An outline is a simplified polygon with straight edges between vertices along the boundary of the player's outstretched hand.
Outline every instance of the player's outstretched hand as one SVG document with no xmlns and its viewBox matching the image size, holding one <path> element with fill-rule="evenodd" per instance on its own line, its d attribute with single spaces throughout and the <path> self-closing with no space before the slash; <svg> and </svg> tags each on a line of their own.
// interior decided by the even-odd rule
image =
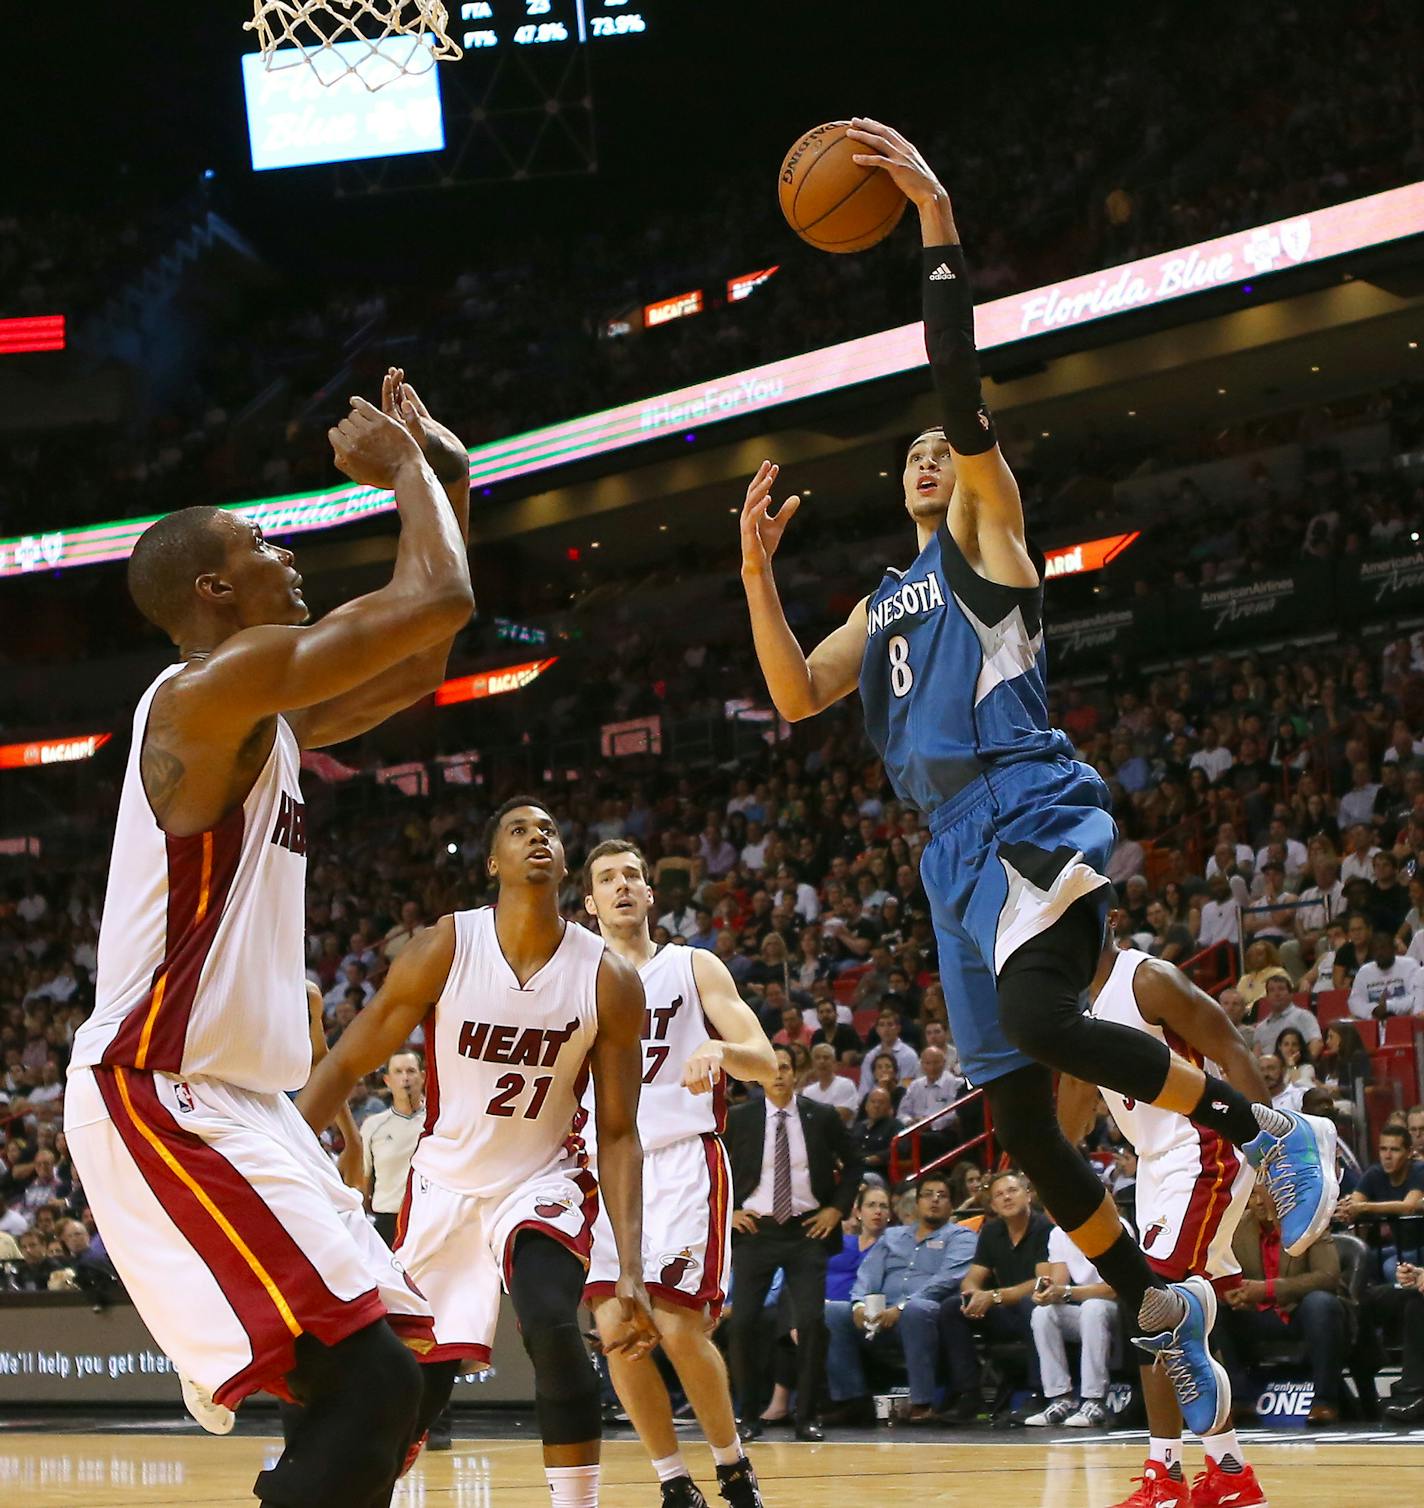
<svg viewBox="0 0 1424 1508">
<path fill-rule="evenodd" d="M 788 498 L 773 516 L 770 512 L 772 505 L 771 491 L 779 473 L 779 467 L 770 461 L 764 461 L 748 487 L 740 520 L 742 555 L 742 571 L 744 575 L 760 575 L 768 570 L 786 528 L 799 507 L 799 495 Z"/>
<path fill-rule="evenodd" d="M 716 1040 L 709 1040 L 698 1048 L 688 1059 L 682 1075 L 682 1086 L 694 1094 L 709 1094 L 721 1080 L 725 1071 L 723 1067 L 724 1043 Z"/>
<path fill-rule="evenodd" d="M 650 1354 L 660 1340 L 652 1315 L 650 1301 L 641 1277 L 636 1274 L 621 1274 L 615 1286 L 614 1295 L 621 1307 L 618 1322 L 604 1334 L 604 1352 L 618 1352 L 634 1359 Z"/>
<path fill-rule="evenodd" d="M 433 419 L 417 392 L 405 379 L 404 369 L 391 366 L 382 381 L 382 411 L 404 425 L 418 444 L 439 480 L 447 486 L 469 479 L 469 455 L 464 445 L 448 427 Z"/>
<path fill-rule="evenodd" d="M 422 453 L 408 430 L 400 423 L 384 414 L 362 397 L 351 398 L 351 410 L 345 419 L 328 431 L 337 467 L 352 481 L 392 491 L 399 468 Z"/>
<path fill-rule="evenodd" d="M 884 169 L 911 202 L 919 206 L 944 195 L 943 186 L 916 147 L 895 129 L 867 117 L 854 117 L 846 135 L 865 149 L 853 155 L 853 161 L 861 166 Z"/>
</svg>

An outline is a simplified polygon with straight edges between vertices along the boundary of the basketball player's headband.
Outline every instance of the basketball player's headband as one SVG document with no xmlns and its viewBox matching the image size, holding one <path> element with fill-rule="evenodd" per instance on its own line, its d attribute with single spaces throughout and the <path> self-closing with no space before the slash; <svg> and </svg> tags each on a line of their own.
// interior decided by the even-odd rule
<svg viewBox="0 0 1424 1508">
<path fill-rule="evenodd" d="M 935 435 L 946 438 L 944 429 L 939 424 L 922 430 L 912 441 L 909 447 L 910 451 L 928 436 Z"/>
</svg>

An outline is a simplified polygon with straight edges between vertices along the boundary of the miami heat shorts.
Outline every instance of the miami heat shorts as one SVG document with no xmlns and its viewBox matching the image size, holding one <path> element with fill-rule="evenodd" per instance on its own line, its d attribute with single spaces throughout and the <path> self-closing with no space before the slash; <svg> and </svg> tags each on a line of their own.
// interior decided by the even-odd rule
<svg viewBox="0 0 1424 1508">
<path fill-rule="evenodd" d="M 1171 1282 L 1202 1275 L 1220 1286 L 1235 1286 L 1241 1271 L 1232 1249 L 1232 1240 L 1246 1208 L 1257 1173 L 1236 1148 L 1218 1136 L 1193 1126 L 1191 1137 L 1169 1151 L 1139 1161 L 1136 1188 L 1136 1211 L 1140 1246 L 1154 1272 Z"/>
<path fill-rule="evenodd" d="M 720 1310 L 730 1261 L 730 1176 L 725 1151 L 715 1134 L 688 1137 L 645 1153 L 643 1165 L 643 1277 L 650 1296 L 686 1308 Z M 614 1234 L 606 1213 L 601 1208 L 594 1227 L 593 1248 L 584 1300 L 592 1305 L 613 1293 L 619 1270 Z"/>
<path fill-rule="evenodd" d="M 97 1068 L 73 1074 L 67 1081 L 65 1127 L 71 1153 L 109 1256 L 153 1338 L 179 1369 L 230 1408 L 262 1388 L 285 1393 L 284 1376 L 295 1366 L 294 1341 L 303 1332 L 330 1346 L 384 1316 L 420 1355 L 434 1343 L 430 1308 L 371 1226 L 358 1195 L 346 1186 L 292 1103 L 284 1095 L 252 1093 L 214 1080 L 190 1080 L 122 1068 Z"/>
<path fill-rule="evenodd" d="M 563 1153 L 550 1167 L 512 1190 L 492 1196 L 463 1195 L 432 1183 L 413 1168 L 409 1176 L 405 1201 L 398 1220 L 395 1253 L 429 1301 L 434 1314 L 436 1346 L 423 1359 L 488 1362 L 497 1326 L 501 1290 L 508 1291 L 514 1242 L 521 1230 L 536 1230 L 562 1244 L 587 1265 L 598 1202 L 596 1185 L 580 1154 Z"/>
</svg>

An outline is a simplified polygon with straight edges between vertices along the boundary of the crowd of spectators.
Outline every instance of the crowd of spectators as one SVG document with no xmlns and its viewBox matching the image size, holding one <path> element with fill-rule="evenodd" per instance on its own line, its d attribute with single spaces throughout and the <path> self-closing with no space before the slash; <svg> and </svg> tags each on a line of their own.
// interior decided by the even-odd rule
<svg viewBox="0 0 1424 1508">
<path fill-rule="evenodd" d="M 1122 834 L 1109 866 L 1122 903 L 1121 939 L 1193 967 L 1203 981 L 1236 976 L 1220 1000 L 1257 1052 L 1276 1102 L 1337 1116 L 1349 1150 L 1339 1222 L 1368 1235 L 1378 1285 L 1416 1274 L 1424 1181 L 1424 1111 L 1411 1091 L 1378 1131 L 1359 1115 L 1362 1088 L 1384 1080 L 1378 1049 L 1386 1022 L 1420 1013 L 1424 836 L 1424 638 L 1415 635 L 1270 657 L 1222 655 L 1069 693 L 1058 710 L 1079 751 L 1108 781 Z M 655 935 L 715 950 L 774 1040 L 789 1049 L 805 1092 L 840 1111 L 868 1175 L 892 1186 L 891 1141 L 910 1121 L 924 1122 L 921 1159 L 957 1145 L 980 1129 L 975 1102 L 957 1106 L 963 1092 L 946 1003 L 957 982 L 941 978 L 918 861 L 926 836 L 921 816 L 894 798 L 853 717 L 843 712 L 731 769 L 644 762 L 627 781 L 606 770 L 543 791 L 563 828 L 572 873 L 594 842 L 630 836 L 648 851 L 658 900 Z M 60 1130 L 68 1046 L 91 1001 L 100 900 L 94 872 L 52 873 L 37 864 L 0 900 L 0 1115 L 7 1117 L 0 1229 L 20 1240 L 21 1258 L 4 1269 L 19 1286 L 94 1285 L 109 1278 Z M 386 786 L 314 820 L 308 899 L 309 976 L 321 989 L 332 1042 L 365 1006 L 393 957 L 437 914 L 490 899 L 477 834 L 497 789 L 465 786 L 413 798 Z M 981 1245 L 934 1325 L 910 1324 L 899 1339 L 931 1337 L 949 1369 L 938 1374 L 936 1398 L 977 1398 L 979 1353 L 959 1328 L 976 1315 L 975 1285 L 1015 1292 L 999 1319 L 1031 1350 L 1036 1271 L 1014 1242 L 990 1264 Z M 1135 1160 L 1104 1109 L 1085 1147 L 1131 1219 Z M 983 1211 L 1018 1197 L 1013 1181 L 928 1202 Z M 832 1319 L 833 1357 L 861 1359 L 852 1309 Z M 854 1359 L 830 1383 L 841 1402 L 865 1406 Z M 373 1082 L 352 1096 L 358 1122 L 385 1103 Z M 1402 1330 L 1413 1311 L 1370 1304 L 1364 1312 Z M 576 883 L 561 897 L 570 920 L 584 920 Z"/>
<path fill-rule="evenodd" d="M 127 425 L 5 444 L 0 535 L 21 532 L 43 507 L 67 523 L 155 511 L 198 496 L 217 502 L 320 485 L 330 478 L 324 437 L 337 395 L 324 391 L 338 372 L 360 387 L 392 359 L 417 367 L 412 351 L 430 352 L 425 397 L 473 444 L 916 319 L 915 238 L 905 233 L 872 257 L 827 257 L 795 244 L 779 220 L 763 162 L 721 163 L 698 202 L 649 218 L 639 198 L 604 207 L 597 229 L 518 232 L 505 247 L 487 222 L 480 227 L 481 259 L 410 287 L 338 275 L 335 258 L 289 271 L 213 335 L 172 393 L 149 395 L 142 417 Z M 1087 33 L 1063 47 L 986 52 L 975 58 L 975 91 L 941 91 L 923 145 L 946 174 L 972 248 L 979 296 L 994 297 L 1409 181 L 1424 172 L 1424 108 L 1410 60 L 1419 54 L 1419 17 L 1404 0 L 1376 0 L 1344 38 L 1325 0 L 1296 0 L 1243 28 L 1225 13 L 1232 46 L 1220 49 L 1217 24 L 1182 28 L 1168 9 L 1137 22 L 1131 66 L 1104 66 L 1101 37 Z M 124 261 L 105 262 L 85 218 L 58 213 L 17 224 L 0 242 L 0 277 L 13 264 L 16 313 L 83 307 L 83 277 L 106 296 L 121 282 Z M 712 288 L 774 261 L 781 270 L 751 297 L 657 329 L 606 339 L 613 318 L 690 287 Z M 985 130 L 981 99 L 1013 98 L 1015 131 Z M 124 253 L 136 234 L 130 225 L 116 241 Z"/>
</svg>

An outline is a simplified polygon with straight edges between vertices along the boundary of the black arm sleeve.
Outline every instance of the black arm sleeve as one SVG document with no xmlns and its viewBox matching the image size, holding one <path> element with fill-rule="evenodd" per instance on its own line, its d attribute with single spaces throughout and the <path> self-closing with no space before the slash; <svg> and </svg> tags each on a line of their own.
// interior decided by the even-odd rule
<svg viewBox="0 0 1424 1508">
<path fill-rule="evenodd" d="M 962 455 L 979 455 L 993 448 L 997 441 L 992 419 L 982 399 L 980 372 L 974 338 L 973 301 L 962 247 L 957 244 L 923 248 L 922 293 L 926 347 L 934 385 L 940 398 L 944 431 L 952 450 Z"/>
</svg>

